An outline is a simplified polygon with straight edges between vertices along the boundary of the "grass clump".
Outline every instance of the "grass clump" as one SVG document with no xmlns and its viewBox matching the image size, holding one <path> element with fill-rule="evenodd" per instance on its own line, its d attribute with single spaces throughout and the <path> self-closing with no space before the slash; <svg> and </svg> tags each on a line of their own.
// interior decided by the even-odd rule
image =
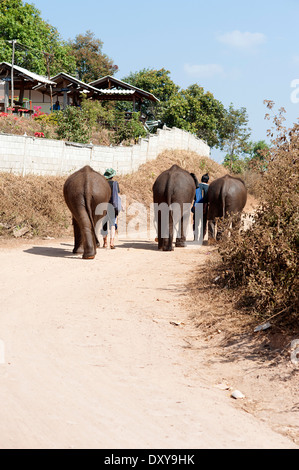
<svg viewBox="0 0 299 470">
<path fill-rule="evenodd" d="M 11 237 L 21 229 L 26 228 L 25 236 L 37 236 L 41 237 L 50 236 L 54 237 L 64 235 L 68 232 L 71 221 L 68 210 L 64 202 L 62 189 L 66 177 L 28 175 L 24 176 L 7 173 L 0 173 L 0 237 Z"/>
</svg>

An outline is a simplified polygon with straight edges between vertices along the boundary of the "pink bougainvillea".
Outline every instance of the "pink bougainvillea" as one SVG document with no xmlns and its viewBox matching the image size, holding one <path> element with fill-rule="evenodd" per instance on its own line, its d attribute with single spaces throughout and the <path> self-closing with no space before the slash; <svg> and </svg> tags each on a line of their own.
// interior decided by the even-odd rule
<svg viewBox="0 0 299 470">
<path fill-rule="evenodd" d="M 33 108 L 35 112 L 34 111 L 33 118 L 43 115 L 44 114 L 46 114 L 41 111 L 42 107 L 40 106 L 34 106 Z"/>
</svg>

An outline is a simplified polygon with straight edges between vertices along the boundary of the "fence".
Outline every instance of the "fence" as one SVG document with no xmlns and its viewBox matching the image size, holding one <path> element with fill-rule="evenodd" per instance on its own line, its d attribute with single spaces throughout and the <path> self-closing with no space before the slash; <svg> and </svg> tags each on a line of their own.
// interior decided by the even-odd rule
<svg viewBox="0 0 299 470">
<path fill-rule="evenodd" d="M 0 171 L 10 172 L 19 174 L 58 175 L 69 174 L 86 165 L 90 165 L 93 169 L 102 173 L 109 167 L 114 168 L 119 175 L 129 174 L 137 170 L 140 165 L 150 160 L 157 158 L 158 154 L 165 150 L 176 149 L 193 151 L 202 156 L 210 157 L 210 148 L 206 143 L 194 135 L 180 129 L 163 127 L 163 129 L 158 129 L 157 134 L 150 134 L 145 138 L 141 138 L 138 144 L 130 146 L 96 146 L 91 144 L 87 145 L 34 137 L 0 134 Z"/>
</svg>

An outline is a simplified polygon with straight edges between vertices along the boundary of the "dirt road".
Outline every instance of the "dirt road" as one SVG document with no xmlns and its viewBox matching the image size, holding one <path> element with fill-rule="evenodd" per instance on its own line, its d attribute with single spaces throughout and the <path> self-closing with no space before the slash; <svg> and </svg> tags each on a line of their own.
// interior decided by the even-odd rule
<svg viewBox="0 0 299 470">
<path fill-rule="evenodd" d="M 194 261 L 198 264 L 204 262 L 207 247 L 177 249 L 171 253 L 156 252 L 156 244 L 149 241 L 118 241 L 117 250 L 99 249 L 95 260 L 86 261 L 72 254 L 72 240 L 51 240 L 43 242 L 0 247 L 1 296 L 0 317 L 1 361 L 0 366 L 0 448 L 108 448 L 112 449 L 167 448 L 179 449 L 224 448 L 296 448 L 294 443 L 251 415 L 235 407 L 234 401 L 210 384 L 208 369 L 201 362 L 201 352 L 194 356 L 186 348 L 184 337 L 187 328 L 192 328 L 186 311 L 181 307 L 186 291 L 185 286 Z M 184 327 L 175 326 L 172 322 L 184 322 Z"/>
</svg>

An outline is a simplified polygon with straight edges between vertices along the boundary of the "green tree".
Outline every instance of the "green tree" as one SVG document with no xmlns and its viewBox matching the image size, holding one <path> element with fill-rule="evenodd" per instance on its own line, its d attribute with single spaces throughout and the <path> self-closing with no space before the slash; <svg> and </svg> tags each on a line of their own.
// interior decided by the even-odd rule
<svg viewBox="0 0 299 470">
<path fill-rule="evenodd" d="M 159 119 L 163 116 L 164 110 L 169 100 L 173 96 L 179 91 L 179 87 L 170 79 L 170 71 L 163 68 L 158 70 L 154 69 L 142 69 L 141 71 L 133 73 L 123 79 L 123 81 L 152 94 L 161 101 L 159 103 L 155 103 L 149 100 L 145 100 L 142 104 L 141 111 L 147 115 L 151 119 Z"/>
<path fill-rule="evenodd" d="M 178 92 L 179 88 L 170 78 L 170 71 L 163 68 L 159 70 L 151 69 L 144 69 L 138 72 L 132 73 L 127 77 L 122 80 L 136 87 L 144 90 L 156 96 L 159 100 L 164 102 L 169 100 L 174 94 Z"/>
<path fill-rule="evenodd" d="M 80 34 L 76 36 L 75 40 L 68 42 L 71 48 L 71 52 L 76 62 L 76 69 L 79 79 L 87 83 L 91 82 L 107 75 L 113 75 L 118 70 L 118 66 L 113 64 L 113 61 L 107 55 L 102 52 L 103 42 L 95 37 L 94 33 L 90 31 L 86 31 L 85 35 Z"/>
<path fill-rule="evenodd" d="M 227 152 L 224 161 L 223 165 L 231 170 L 231 172 L 240 173 L 245 168 L 246 164 L 245 158 L 250 154 L 251 146 L 249 139 L 251 134 L 251 130 L 248 126 L 248 117 L 246 108 L 235 109 L 231 103 L 227 111 L 226 111 L 222 129 L 222 137 L 221 148 Z"/>
<path fill-rule="evenodd" d="M 59 111 L 55 113 L 57 117 L 57 134 L 59 139 L 81 143 L 89 143 L 91 136 L 91 127 L 90 127 L 87 114 L 79 108 L 71 106 L 67 106 L 63 111 Z"/>
<path fill-rule="evenodd" d="M 256 169 L 265 170 L 267 167 L 267 158 L 269 154 L 270 150 L 269 146 L 268 145 L 264 140 L 259 140 L 261 141 L 254 142 L 250 142 L 250 155 L 248 158 L 248 168 L 252 169 Z"/>
<path fill-rule="evenodd" d="M 226 154 L 223 161 L 223 166 L 227 168 L 228 168 L 231 173 L 239 174 L 244 172 L 247 168 L 248 163 L 246 158 L 241 158 L 234 154 L 230 155 L 231 154 Z"/>
<path fill-rule="evenodd" d="M 222 131 L 222 125 L 226 115 L 224 107 L 222 103 L 214 98 L 213 94 L 209 92 L 205 92 L 203 88 L 196 84 L 192 85 L 185 90 L 181 90 L 170 78 L 170 72 L 163 68 L 159 70 L 153 69 L 144 69 L 138 72 L 132 73 L 127 77 L 123 78 L 123 81 L 149 92 L 156 96 L 161 102 L 155 103 L 145 100 L 142 105 L 141 111 L 147 115 L 149 119 L 159 119 L 169 127 L 177 127 L 193 133 L 207 142 L 211 146 L 220 146 L 223 138 Z"/>
<path fill-rule="evenodd" d="M 74 58 L 70 53 L 70 47 L 61 39 L 58 30 L 43 20 L 40 15 L 40 12 L 33 4 L 25 3 L 21 0 L 2 0 L 0 3 L 0 54 L 3 61 L 11 62 L 12 58 L 12 45 L 7 41 L 17 40 L 15 52 L 15 63 L 34 72 L 44 75 L 47 75 L 46 53 L 50 54 L 49 59 L 50 75 L 53 75 L 62 70 L 69 73 L 74 73 L 75 67 L 75 62 Z"/>
<path fill-rule="evenodd" d="M 114 133 L 112 139 L 114 144 L 118 145 L 122 143 L 126 144 L 137 143 L 139 137 L 146 137 L 146 132 L 144 128 L 139 119 L 140 114 L 136 112 L 132 113 L 132 119 L 126 120 L 123 112 L 115 110 L 115 114 Z"/>
<path fill-rule="evenodd" d="M 167 126 L 181 128 L 194 133 L 200 138 L 205 140 L 211 147 L 216 146 L 220 146 L 223 138 L 223 125 L 226 114 L 224 106 L 221 102 L 214 98 L 213 94 L 209 92 L 205 92 L 203 88 L 196 84 L 192 84 L 186 90 L 182 90 L 172 96 L 164 110 L 163 119 Z"/>
</svg>

